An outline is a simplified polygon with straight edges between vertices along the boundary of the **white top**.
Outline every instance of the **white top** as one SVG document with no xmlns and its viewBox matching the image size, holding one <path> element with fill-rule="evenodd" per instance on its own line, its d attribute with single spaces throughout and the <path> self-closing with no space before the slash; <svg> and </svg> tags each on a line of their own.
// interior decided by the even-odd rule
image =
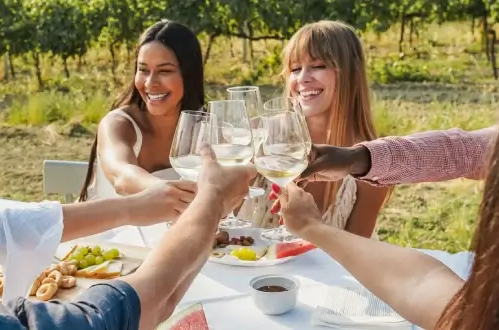
<svg viewBox="0 0 499 330">
<path fill-rule="evenodd" d="M 162 237 L 168 228 L 165 222 L 149 226 L 123 226 L 95 236 L 119 243 L 136 245 L 140 246 L 153 247 Z M 94 181 L 88 190 L 89 199 L 97 199 L 115 197 L 121 197 L 116 192 L 114 188 L 107 178 L 100 164 L 99 158 L 97 156 L 95 177 Z M 135 130 L 136 136 L 136 142 L 133 148 L 135 156 L 138 158 L 142 144 L 142 133 L 137 123 L 125 112 L 121 110 L 115 110 L 114 113 L 122 116 L 130 120 Z M 170 168 L 150 173 L 160 179 L 169 180 L 179 180 L 180 177 L 174 169 Z"/>
<path fill-rule="evenodd" d="M 5 275 L 2 302 L 6 307 L 8 301 L 20 296 L 25 297 L 35 279 L 52 261 L 61 240 L 63 229 L 63 214 L 62 205 L 58 202 L 46 202 L 34 203 L 18 202 L 0 199 L 0 272 Z"/>
</svg>

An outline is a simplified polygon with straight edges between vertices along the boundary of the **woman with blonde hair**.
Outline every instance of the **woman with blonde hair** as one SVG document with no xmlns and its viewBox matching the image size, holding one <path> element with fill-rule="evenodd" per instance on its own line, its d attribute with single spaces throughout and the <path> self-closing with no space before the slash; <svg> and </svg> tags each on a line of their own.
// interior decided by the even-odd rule
<svg viewBox="0 0 499 330">
<path fill-rule="evenodd" d="M 340 146 L 352 146 L 357 143 L 377 138 L 371 113 L 370 92 L 366 75 L 365 60 L 361 42 L 351 26 L 338 21 L 319 21 L 304 26 L 293 35 L 283 52 L 283 75 L 285 79 L 285 97 L 291 97 L 298 102 L 305 117 L 312 143 Z M 352 233 L 366 237 L 373 236 L 378 213 L 387 199 L 390 188 L 375 187 L 363 182 L 357 182 L 349 176 L 342 181 L 325 183 L 319 182 L 310 183 L 305 189 L 312 194 L 323 215 L 323 221 L 327 224 L 344 229 Z M 241 209 L 240 217 L 252 219 L 255 226 L 266 228 L 279 226 L 278 216 L 270 209 L 271 202 L 267 200 L 276 197 L 270 191 L 269 183 L 260 175 L 254 185 L 268 189 L 266 195 L 247 202 Z"/>
</svg>

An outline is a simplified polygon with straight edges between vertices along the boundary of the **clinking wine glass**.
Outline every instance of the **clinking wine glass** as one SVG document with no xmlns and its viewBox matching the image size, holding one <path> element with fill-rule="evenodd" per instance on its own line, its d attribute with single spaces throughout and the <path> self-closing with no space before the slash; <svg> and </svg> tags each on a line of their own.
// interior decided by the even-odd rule
<svg viewBox="0 0 499 330">
<path fill-rule="evenodd" d="M 181 112 L 172 143 L 169 157 L 171 165 L 178 174 L 185 180 L 197 182 L 198 177 L 202 161 L 200 151 L 203 144 L 211 142 L 216 131 L 214 129 L 214 125 L 215 115 L 201 111 L 187 111 Z M 166 227 L 171 227 L 173 223 L 169 222 Z"/>
<path fill-rule="evenodd" d="M 240 100 L 244 101 L 252 132 L 255 150 L 258 147 L 265 137 L 265 130 L 259 125 L 260 121 L 260 116 L 263 112 L 263 104 L 259 87 L 257 86 L 236 86 L 227 88 L 228 98 L 231 100 Z M 249 198 L 258 197 L 265 194 L 265 190 L 258 187 L 250 187 Z"/>
<path fill-rule="evenodd" d="M 215 131 L 217 132 L 212 136 L 211 143 L 212 147 L 217 157 L 218 162 L 223 166 L 236 166 L 248 164 L 254 156 L 253 138 L 244 101 L 240 100 L 222 100 L 220 101 L 212 101 L 208 103 L 209 112 L 214 115 Z M 252 226 L 252 222 L 236 218 L 232 210 L 225 220 L 221 221 L 219 227 L 225 229 L 248 227 Z"/>
<path fill-rule="evenodd" d="M 267 179 L 272 182 L 283 188 L 295 179 L 305 170 L 308 165 L 307 149 L 303 135 L 301 131 L 299 115 L 295 112 L 287 111 L 270 111 L 262 115 L 262 127 L 266 129 L 267 135 L 265 139 L 255 153 L 254 161 L 257 171 Z M 265 230 L 261 233 L 261 238 L 268 241 L 277 242 L 290 242 L 302 240 L 288 232 L 285 226 L 281 226 L 277 228 Z"/>
<path fill-rule="evenodd" d="M 202 111 L 182 111 L 178 122 L 172 143 L 170 153 L 170 164 L 181 177 L 185 180 L 196 182 L 201 168 L 202 161 L 200 151 L 203 143 L 210 143 L 217 132 L 215 130 L 215 115 Z"/>
<path fill-rule="evenodd" d="M 266 112 L 285 111 L 293 111 L 299 114 L 300 124 L 304 138 L 307 149 L 307 154 L 311 152 L 312 143 L 307 123 L 300 104 L 299 101 L 294 98 L 290 97 L 280 97 L 271 99 L 265 103 L 263 107 Z"/>
</svg>

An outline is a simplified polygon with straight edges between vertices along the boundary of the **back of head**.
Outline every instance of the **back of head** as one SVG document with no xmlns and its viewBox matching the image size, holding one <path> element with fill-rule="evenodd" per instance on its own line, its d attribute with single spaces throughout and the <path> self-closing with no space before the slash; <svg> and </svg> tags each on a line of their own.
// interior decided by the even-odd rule
<svg viewBox="0 0 499 330">
<path fill-rule="evenodd" d="M 462 288 L 453 298 L 447 306 L 440 319 L 435 329 L 446 330 L 492 330 L 499 329 L 499 139 L 496 139 L 494 148 L 491 154 L 490 165 L 482 199 L 479 222 L 473 240 L 473 249 L 475 256 L 470 276 Z"/>
</svg>

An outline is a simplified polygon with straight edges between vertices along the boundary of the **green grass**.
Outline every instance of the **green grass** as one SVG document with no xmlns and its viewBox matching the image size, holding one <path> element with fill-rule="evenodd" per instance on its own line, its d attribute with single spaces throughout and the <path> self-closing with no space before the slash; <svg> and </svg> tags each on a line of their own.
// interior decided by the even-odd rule
<svg viewBox="0 0 499 330">
<path fill-rule="evenodd" d="M 407 134 L 420 131 L 456 127 L 471 130 L 495 124 L 498 115 L 499 85 L 493 80 L 491 68 L 480 48 L 478 35 L 473 36 L 469 31 L 470 24 L 466 22 L 427 27 L 412 47 L 406 46 L 404 54 L 398 54 L 397 29 L 378 36 L 368 34 L 363 36 L 373 94 L 373 109 L 378 133 L 382 136 Z M 109 54 L 104 49 L 94 49 L 85 57 L 83 66 L 79 70 L 76 61 L 70 61 L 71 78 L 65 78 L 60 60 L 44 57 L 42 73 L 46 87 L 39 91 L 30 60 L 21 58 L 14 59 L 17 77 L 0 83 L 0 143 L 2 149 L 0 197 L 24 200 L 40 200 L 51 196 L 44 196 L 42 190 L 42 159 L 63 159 L 86 160 L 97 122 L 108 110 L 113 99 L 130 78 L 130 64 L 126 60 L 125 51 L 121 56 L 115 77 L 111 76 Z M 436 184 L 405 185 L 397 187 L 393 197 L 380 215 L 378 225 L 380 237 L 386 241 L 404 246 L 439 249 L 453 252 L 467 249 L 473 232 L 482 191 L 482 183 L 460 179 Z M 222 97 L 226 86 L 240 84 L 257 84 L 261 86 L 264 99 L 277 95 L 281 85 L 279 52 L 282 46 L 280 42 L 259 42 L 254 44 L 255 52 L 253 61 L 242 61 L 241 40 L 220 39 L 214 45 L 206 70 L 209 100 Z"/>
</svg>

